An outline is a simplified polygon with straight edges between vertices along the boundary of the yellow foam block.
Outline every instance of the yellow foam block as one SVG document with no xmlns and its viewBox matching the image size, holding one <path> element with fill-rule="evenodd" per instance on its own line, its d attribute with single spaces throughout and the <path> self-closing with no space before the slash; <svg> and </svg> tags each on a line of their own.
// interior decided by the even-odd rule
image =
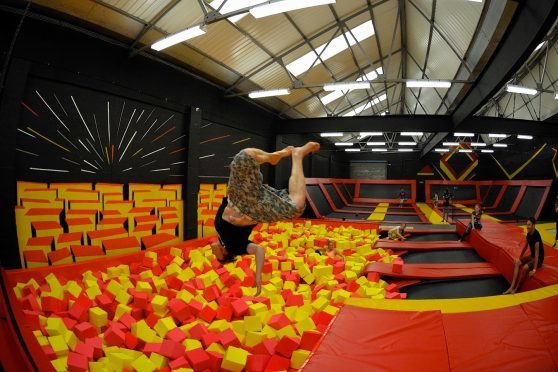
<svg viewBox="0 0 558 372">
<path fill-rule="evenodd" d="M 260 316 L 255 315 L 253 316 L 245 316 L 244 319 L 244 327 L 245 331 L 257 331 L 257 332 L 261 331 L 262 327 L 262 321 L 260 317 Z"/>
<path fill-rule="evenodd" d="M 126 314 L 131 314 L 132 309 L 129 306 L 121 304 L 118 304 L 115 311 L 114 320 L 118 320 L 123 314 L 128 313 Z"/>
<path fill-rule="evenodd" d="M 108 320 L 108 316 L 107 312 L 102 309 L 98 307 L 93 307 L 89 309 L 89 322 L 98 328 L 101 328 L 107 324 Z"/>
<path fill-rule="evenodd" d="M 217 321 L 213 321 L 208 327 L 209 332 L 210 331 L 221 332 L 232 327 L 230 323 L 225 320 L 215 320 Z"/>
<path fill-rule="evenodd" d="M 48 341 L 52 349 L 58 357 L 65 356 L 68 352 L 68 346 L 65 341 L 64 337 L 61 335 L 54 335 L 56 336 L 52 336 L 48 337 Z"/>
<path fill-rule="evenodd" d="M 152 307 L 155 312 L 164 313 L 166 310 L 167 305 L 168 301 L 168 298 L 163 296 L 157 295 L 155 295 L 152 300 L 151 303 Z"/>
<path fill-rule="evenodd" d="M 111 293 L 116 296 L 119 292 L 123 290 L 121 284 L 113 280 L 111 280 L 107 286 L 106 289 Z"/>
<path fill-rule="evenodd" d="M 266 305 L 262 303 L 258 303 L 250 305 L 249 306 L 249 311 L 250 315 L 254 315 L 262 313 L 267 311 L 268 310 Z"/>
<path fill-rule="evenodd" d="M 322 310 L 323 311 L 331 315 L 335 315 L 339 310 L 339 308 L 335 306 L 329 305 Z"/>
<path fill-rule="evenodd" d="M 326 307 L 329 303 L 328 299 L 323 297 L 319 297 L 313 302 L 312 303 L 312 307 L 315 311 L 319 311 Z"/>
<path fill-rule="evenodd" d="M 223 346 L 222 346 L 218 343 L 213 343 L 205 350 L 208 351 L 213 351 L 218 353 L 222 355 L 224 355 L 226 351 Z"/>
<path fill-rule="evenodd" d="M 310 274 L 309 274 L 305 276 L 303 276 L 303 278 L 304 282 L 308 284 L 312 284 L 315 280 L 315 279 L 314 275 Z"/>
<path fill-rule="evenodd" d="M 151 285 L 147 282 L 142 281 L 138 281 L 136 285 L 135 290 L 138 292 L 143 292 L 148 294 L 149 295 L 153 294 L 152 293 L 152 289 Z"/>
<path fill-rule="evenodd" d="M 356 279 L 357 278 L 357 274 L 355 272 L 347 270 L 345 270 L 342 274 L 345 278 L 346 281 L 352 281 Z"/>
<path fill-rule="evenodd" d="M 132 296 L 125 291 L 123 290 L 116 295 L 115 300 L 119 303 L 124 305 L 128 305 L 132 300 Z"/>
<path fill-rule="evenodd" d="M 164 317 L 166 318 L 162 318 L 157 321 L 154 327 L 155 331 L 157 331 L 160 337 L 165 338 L 166 334 L 173 329 L 177 327 L 172 317 Z"/>
<path fill-rule="evenodd" d="M 229 346 L 226 351 L 221 365 L 222 368 L 235 372 L 239 372 L 243 370 L 246 364 L 247 358 L 249 353 L 243 349 L 234 347 L 233 346 Z"/>
<path fill-rule="evenodd" d="M 46 330 L 49 336 L 52 336 L 63 335 L 68 331 L 65 325 L 65 324 L 61 318 L 56 318 L 48 317 L 47 320 L 46 326 Z"/>
<path fill-rule="evenodd" d="M 300 349 L 293 351 L 290 362 L 290 367 L 294 369 L 298 369 L 301 368 L 304 363 L 309 356 L 310 355 L 310 351 Z"/>
<path fill-rule="evenodd" d="M 195 339 L 185 339 L 182 343 L 185 347 L 186 351 L 189 351 L 202 348 L 202 346 L 201 342 Z"/>
<path fill-rule="evenodd" d="M 296 323 L 295 326 L 297 330 L 299 335 L 302 335 L 304 331 L 316 330 L 316 326 L 312 319 L 308 315 L 306 318 Z"/>
<path fill-rule="evenodd" d="M 298 336 L 292 326 L 289 325 L 276 331 L 276 338 L 279 339 L 280 339 L 285 336 L 292 337 L 296 337 Z"/>
<path fill-rule="evenodd" d="M 132 362 L 131 365 L 136 371 L 141 372 L 151 372 L 156 370 L 157 369 L 154 363 L 144 354 Z"/>
<path fill-rule="evenodd" d="M 329 276 L 333 275 L 333 266 L 329 265 L 317 265 L 313 267 L 313 275 L 318 278 L 322 277 L 323 276 Z"/>
<path fill-rule="evenodd" d="M 157 333 L 147 325 L 144 319 L 132 324 L 132 334 L 142 341 L 147 342 L 153 342 L 157 338 Z"/>
<path fill-rule="evenodd" d="M 91 300 L 95 299 L 95 297 L 101 294 L 103 294 L 98 286 L 94 286 L 92 287 L 87 288 L 86 293 L 88 298 Z"/>
</svg>

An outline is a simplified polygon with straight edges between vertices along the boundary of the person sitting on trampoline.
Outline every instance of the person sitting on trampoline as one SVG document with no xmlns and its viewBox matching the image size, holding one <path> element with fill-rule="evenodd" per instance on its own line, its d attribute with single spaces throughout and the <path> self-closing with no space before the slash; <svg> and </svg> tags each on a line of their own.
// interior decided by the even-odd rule
<svg viewBox="0 0 558 372">
<path fill-rule="evenodd" d="M 534 217 L 529 217 L 527 223 L 527 229 L 526 242 L 519 256 L 519 259 L 515 260 L 513 279 L 509 289 L 502 294 L 514 294 L 521 286 L 527 276 L 532 277 L 536 272 L 536 270 L 542 266 L 544 259 L 544 248 L 542 239 L 540 234 L 535 227 L 536 221 Z M 523 257 L 526 251 L 528 245 L 530 249 L 530 256 Z"/>
<path fill-rule="evenodd" d="M 271 153 L 255 148 L 245 148 L 235 155 L 230 165 L 230 175 L 227 190 L 227 194 L 217 212 L 215 219 L 215 226 L 218 236 L 218 240 L 212 242 L 211 247 L 217 259 L 223 263 L 233 261 L 237 255 L 254 254 L 256 259 L 256 274 L 255 283 L 257 287 L 256 296 L 260 294 L 262 270 L 264 262 L 265 252 L 263 247 L 249 240 L 250 233 L 258 223 L 272 222 L 299 217 L 304 211 L 306 204 L 306 186 L 302 162 L 304 157 L 310 153 L 318 150 L 321 146 L 315 142 L 308 142 L 304 146 L 298 147 L 289 146 L 282 150 Z M 264 163 L 275 165 L 282 159 L 290 155 L 292 160 L 291 173 L 288 183 L 288 189 L 278 190 L 262 183 L 263 176 L 260 171 L 260 165 Z"/>
<path fill-rule="evenodd" d="M 399 196 L 400 202 L 399 207 L 402 208 L 404 204 L 406 198 L 406 194 L 403 188 L 401 188 L 400 191 Z"/>
<path fill-rule="evenodd" d="M 387 237 L 391 240 L 396 240 L 405 241 L 405 233 L 406 225 L 407 224 L 403 223 L 401 225 L 393 228 L 388 231 Z"/>
<path fill-rule="evenodd" d="M 464 241 L 466 238 L 470 233 L 472 229 L 478 229 L 478 230 L 482 229 L 482 225 L 480 222 L 482 216 L 482 212 L 480 204 L 476 203 L 478 204 L 475 204 L 474 209 L 471 215 L 471 220 L 467 226 L 467 227 L 464 233 L 461 237 L 459 241 Z"/>
<path fill-rule="evenodd" d="M 443 218 L 442 222 L 447 221 L 448 221 L 448 217 L 450 209 L 450 202 L 453 197 L 454 196 L 450 193 L 448 188 L 446 188 L 444 194 L 442 195 L 443 203 Z"/>
</svg>

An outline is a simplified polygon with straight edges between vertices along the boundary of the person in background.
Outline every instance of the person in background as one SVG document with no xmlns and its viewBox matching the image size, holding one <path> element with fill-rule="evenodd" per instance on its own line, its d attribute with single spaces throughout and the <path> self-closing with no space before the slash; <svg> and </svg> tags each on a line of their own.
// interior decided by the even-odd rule
<svg viewBox="0 0 558 372">
<path fill-rule="evenodd" d="M 527 229 L 526 242 L 518 258 L 515 262 L 513 278 L 511 285 L 503 294 L 514 294 L 521 286 L 527 276 L 532 277 L 536 272 L 536 270 L 542 266 L 544 259 L 544 248 L 541 236 L 535 226 L 536 225 L 536 221 L 534 217 L 529 217 L 527 223 Z M 530 248 L 530 255 L 523 257 L 528 247 Z"/>
<path fill-rule="evenodd" d="M 447 221 L 448 221 L 448 217 L 451 206 L 451 200 L 454 196 L 450 193 L 448 188 L 446 188 L 444 194 L 442 195 L 443 203 L 443 218 L 442 222 Z"/>
<path fill-rule="evenodd" d="M 401 225 L 393 228 L 389 230 L 388 234 L 388 238 L 391 240 L 396 240 L 405 241 L 405 231 L 406 225 L 407 224 L 403 223 Z"/>
<path fill-rule="evenodd" d="M 433 204 L 435 209 L 438 209 L 439 197 L 437 192 L 435 192 L 433 200 Z"/>
<path fill-rule="evenodd" d="M 256 271 L 255 284 L 257 288 L 256 297 L 261 293 L 262 270 L 265 257 L 265 251 L 263 247 L 249 240 L 250 233 L 257 224 L 263 222 L 274 222 L 297 217 L 303 213 L 306 205 L 306 185 L 303 170 L 303 158 L 321 147 L 317 142 L 308 142 L 304 146 L 298 147 L 289 146 L 279 151 L 271 153 L 255 148 L 245 148 L 235 155 L 230 165 L 230 175 L 227 190 L 227 194 L 217 212 L 215 219 L 215 227 L 218 238 L 211 243 L 211 247 L 217 259 L 223 263 L 232 261 L 236 256 L 250 254 L 256 255 Z M 276 165 L 282 158 L 291 157 L 291 173 L 287 189 L 277 190 L 263 183 L 263 177 L 260 170 L 260 165 L 266 163 Z"/>
<path fill-rule="evenodd" d="M 406 198 L 406 194 L 403 188 L 401 188 L 399 195 L 400 203 L 399 205 L 401 209 L 402 208 L 404 204 Z"/>
<path fill-rule="evenodd" d="M 334 240 L 328 239 L 327 246 L 321 249 L 317 249 L 314 251 L 320 255 L 324 254 L 330 258 L 334 259 L 337 258 L 344 260 L 345 258 L 342 254 L 338 252 L 335 245 L 336 245 Z"/>
<path fill-rule="evenodd" d="M 480 222 L 482 214 L 482 213 L 481 207 L 479 203 L 475 204 L 474 209 L 471 215 L 471 220 L 467 226 L 465 231 L 463 235 L 460 239 L 459 241 L 464 241 L 469 234 L 472 229 L 478 229 L 478 230 L 482 229 L 482 225 Z"/>
</svg>

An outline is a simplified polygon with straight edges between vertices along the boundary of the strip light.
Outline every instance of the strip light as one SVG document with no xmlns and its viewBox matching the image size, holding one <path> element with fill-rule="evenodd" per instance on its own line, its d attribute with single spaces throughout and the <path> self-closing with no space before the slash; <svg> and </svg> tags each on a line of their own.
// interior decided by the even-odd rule
<svg viewBox="0 0 558 372">
<path fill-rule="evenodd" d="M 320 99 L 325 106 L 330 103 L 343 96 L 348 91 L 340 91 L 336 90 L 320 98 Z M 383 74 L 383 70 L 382 67 L 378 67 L 377 69 L 373 70 L 368 73 L 357 78 L 356 81 L 371 81 L 377 78 L 379 74 Z"/>
<path fill-rule="evenodd" d="M 371 136 L 381 136 L 384 134 L 381 132 L 360 132 L 359 134 L 359 138 L 361 138 Z"/>
<path fill-rule="evenodd" d="M 386 142 L 367 142 L 366 145 L 371 146 L 385 146 L 386 144 Z"/>
<path fill-rule="evenodd" d="M 457 137 L 473 137 L 474 135 L 474 133 L 462 132 L 458 132 L 454 133 L 454 136 Z"/>
<path fill-rule="evenodd" d="M 535 95 L 539 92 L 535 89 L 529 88 L 521 86 L 513 85 L 507 85 L 506 87 L 506 91 L 510 93 L 515 93 L 531 95 Z"/>
<path fill-rule="evenodd" d="M 325 133 L 321 133 L 320 136 L 323 137 L 342 137 L 343 135 L 343 133 L 341 132 L 327 132 Z"/>
<path fill-rule="evenodd" d="M 295 10 L 329 4 L 335 4 L 336 0 L 306 0 L 302 1 L 298 0 L 283 0 L 285 1 L 276 2 L 258 6 L 250 9 L 250 13 L 256 18 L 261 18 L 276 14 L 282 13 Z"/>
<path fill-rule="evenodd" d="M 370 83 L 368 82 L 340 82 L 338 83 L 325 84 L 322 88 L 326 91 L 338 91 L 336 90 L 346 91 L 360 89 L 370 89 Z"/>
<path fill-rule="evenodd" d="M 474 151 L 470 149 L 459 149 L 459 152 L 462 153 L 471 153 Z"/>
<path fill-rule="evenodd" d="M 398 152 L 411 152 L 415 150 L 408 148 L 407 148 L 400 148 L 399 147 Z"/>
<path fill-rule="evenodd" d="M 506 144 L 499 143 L 495 143 L 494 142 L 493 147 L 499 147 L 504 148 L 509 146 Z"/>
<path fill-rule="evenodd" d="M 406 82 L 406 87 L 409 88 L 450 88 L 451 86 L 451 82 L 447 81 L 433 80 L 409 80 L 407 81 Z"/>
<path fill-rule="evenodd" d="M 485 147 L 487 146 L 486 143 L 480 142 L 471 142 L 470 145 L 476 147 Z"/>
<path fill-rule="evenodd" d="M 460 144 L 457 142 L 443 142 L 443 146 L 457 146 Z"/>
<path fill-rule="evenodd" d="M 344 150 L 347 152 L 360 152 L 360 149 L 356 148 L 349 148 Z"/>
<path fill-rule="evenodd" d="M 151 48 L 157 51 L 159 51 L 193 38 L 202 35 L 206 33 L 205 29 L 201 26 L 198 25 L 184 30 L 171 35 L 152 44 Z"/>
<path fill-rule="evenodd" d="M 505 138 L 508 136 L 505 134 L 489 134 L 488 136 L 492 138 Z"/>
<path fill-rule="evenodd" d="M 388 151 L 387 148 L 373 148 L 372 151 L 375 152 L 386 152 Z"/>
<path fill-rule="evenodd" d="M 517 135 L 518 140 L 519 139 L 523 139 L 532 140 L 533 138 L 533 136 L 529 135 Z"/>
<path fill-rule="evenodd" d="M 494 150 L 490 149 L 482 149 L 481 152 L 484 153 L 494 153 Z"/>
<path fill-rule="evenodd" d="M 437 148 L 433 151 L 438 152 L 445 153 L 450 151 L 449 149 L 443 148 Z"/>
<path fill-rule="evenodd" d="M 336 142 L 335 145 L 338 146 L 350 146 L 354 145 L 354 143 L 348 142 Z"/>
<path fill-rule="evenodd" d="M 221 6 L 225 0 L 213 0 L 209 5 L 216 10 L 220 7 L 222 8 L 218 11 L 222 14 L 225 15 L 241 9 L 262 4 L 268 0 L 227 0 L 223 6 Z M 229 17 L 228 20 L 235 23 L 249 14 L 249 11 L 248 12 Z"/>
<path fill-rule="evenodd" d="M 401 132 L 400 135 L 403 136 L 422 136 L 423 134 L 423 132 Z"/>
<path fill-rule="evenodd" d="M 329 44 L 326 42 L 315 49 L 315 51 L 311 51 L 302 56 L 285 66 L 295 77 L 312 68 L 354 45 L 374 35 L 374 29 L 371 19 L 354 28 L 350 31 L 333 39 Z M 317 58 L 319 54 L 321 58 Z M 296 1 L 302 3 L 302 1 Z"/>
<path fill-rule="evenodd" d="M 248 96 L 251 98 L 259 98 L 275 96 L 287 95 L 290 94 L 290 89 L 277 89 L 273 90 L 263 90 L 250 92 Z"/>
<path fill-rule="evenodd" d="M 401 146 L 415 146 L 416 144 L 416 142 L 399 142 L 397 143 Z"/>
</svg>

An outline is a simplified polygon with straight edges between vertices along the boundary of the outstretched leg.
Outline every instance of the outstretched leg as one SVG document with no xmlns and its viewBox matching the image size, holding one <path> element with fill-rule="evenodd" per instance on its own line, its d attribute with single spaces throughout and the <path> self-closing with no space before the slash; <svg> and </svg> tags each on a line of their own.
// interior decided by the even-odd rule
<svg viewBox="0 0 558 372">
<path fill-rule="evenodd" d="M 308 142 L 303 146 L 294 148 L 292 151 L 292 165 L 288 188 L 289 192 L 289 196 L 294 203 L 295 203 L 298 210 L 302 210 L 304 208 L 306 199 L 306 186 L 302 162 L 305 156 L 310 153 L 316 151 L 321 147 L 317 142 Z"/>
<path fill-rule="evenodd" d="M 246 154 L 255 159 L 258 164 L 269 163 L 275 165 L 283 158 L 290 156 L 293 150 L 294 146 L 288 146 L 281 150 L 270 153 L 264 151 L 260 149 L 254 148 L 247 148 L 243 150 Z"/>
<path fill-rule="evenodd" d="M 515 287 L 517 280 L 518 280 L 519 268 L 521 264 L 522 263 L 518 260 L 516 260 L 514 264 L 514 269 L 513 278 L 509 288 L 502 294 L 510 294 Z"/>
</svg>

